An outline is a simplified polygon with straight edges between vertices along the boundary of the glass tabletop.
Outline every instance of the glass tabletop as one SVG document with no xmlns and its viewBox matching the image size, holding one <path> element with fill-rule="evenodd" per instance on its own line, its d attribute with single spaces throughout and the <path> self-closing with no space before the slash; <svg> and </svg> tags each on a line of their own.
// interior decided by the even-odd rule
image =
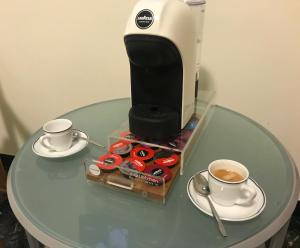
<svg viewBox="0 0 300 248">
<path fill-rule="evenodd" d="M 52 159 L 39 157 L 32 152 L 32 145 L 43 133 L 39 129 L 25 144 L 16 156 L 10 169 L 10 179 L 11 187 L 17 206 L 32 224 L 48 236 L 72 247 L 95 247 L 99 248 L 120 247 L 140 248 L 183 247 L 227 247 L 238 243 L 249 238 L 270 225 L 287 206 L 295 184 L 293 180 L 294 166 L 284 149 L 270 133 L 247 118 L 230 110 L 215 106 L 210 111 L 211 116 L 194 148 L 189 160 L 185 167 L 183 175 L 177 178 L 173 188 L 169 194 L 165 205 L 159 203 L 146 200 L 133 194 L 115 190 L 88 182 L 85 177 L 84 172 L 83 160 L 88 157 L 96 157 L 106 152 L 90 145 L 78 153 L 68 157 Z M 214 220 L 209 216 L 197 209 L 189 199 L 186 189 L 189 178 L 198 171 L 205 169 L 211 161 L 222 158 L 236 160 L 247 166 L 251 176 L 263 189 L 266 195 L 267 203 L 264 211 L 257 217 L 251 220 L 240 222 L 224 222 L 229 237 L 223 238 L 219 233 Z M 106 143 L 107 135 L 111 133 L 126 119 L 130 105 L 130 99 L 121 99 L 90 105 L 73 111 L 63 116 L 71 120 L 76 128 L 88 134 L 92 139 L 102 143 Z"/>
</svg>

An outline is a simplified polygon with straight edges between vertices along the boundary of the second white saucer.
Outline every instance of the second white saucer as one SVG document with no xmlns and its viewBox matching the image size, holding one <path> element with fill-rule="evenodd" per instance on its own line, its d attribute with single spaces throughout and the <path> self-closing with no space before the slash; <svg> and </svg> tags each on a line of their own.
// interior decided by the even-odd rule
<svg viewBox="0 0 300 248">
<path fill-rule="evenodd" d="M 33 152 L 39 156 L 44 157 L 51 158 L 55 158 L 66 157 L 74 154 L 80 151 L 85 148 L 88 144 L 88 140 L 87 142 L 88 136 L 84 132 L 80 131 L 78 131 L 79 138 L 75 139 L 72 145 L 68 150 L 59 152 L 57 151 L 49 151 L 49 149 L 42 145 L 41 140 L 43 136 L 42 136 L 33 143 L 32 148 Z"/>
<path fill-rule="evenodd" d="M 220 205 L 214 202 L 213 203 L 221 219 L 229 221 L 243 221 L 252 219 L 258 216 L 262 212 L 265 207 L 266 203 L 266 197 L 264 192 L 260 186 L 251 178 L 249 178 L 249 184 L 251 184 L 256 188 L 257 194 L 253 201 L 253 203 L 249 206 L 234 205 L 229 207 Z M 206 198 L 195 191 L 192 181 L 194 177 L 191 177 L 187 184 L 187 192 L 190 199 L 195 206 L 200 210 L 208 215 L 213 216 L 208 202 Z M 208 176 L 208 172 L 209 171 L 205 170 L 200 173 L 207 178 Z"/>
</svg>

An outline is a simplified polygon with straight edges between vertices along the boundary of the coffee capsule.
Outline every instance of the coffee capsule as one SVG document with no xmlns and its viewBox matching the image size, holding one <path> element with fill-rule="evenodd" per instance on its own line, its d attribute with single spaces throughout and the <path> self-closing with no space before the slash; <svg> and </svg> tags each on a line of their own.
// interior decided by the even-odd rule
<svg viewBox="0 0 300 248">
<path fill-rule="evenodd" d="M 128 130 L 123 132 L 122 131 L 119 135 L 121 136 L 119 137 L 125 138 L 129 140 L 128 142 L 129 142 L 134 146 L 138 144 L 136 141 L 142 140 L 138 137 L 137 137 L 132 133 Z"/>
<path fill-rule="evenodd" d="M 121 164 L 123 160 L 121 156 L 117 154 L 104 154 L 98 158 L 97 166 L 102 170 L 106 172 L 110 172 L 115 170 Z"/>
<path fill-rule="evenodd" d="M 127 168 L 132 170 L 136 170 L 140 172 L 144 171 L 145 167 L 146 169 L 146 164 L 142 161 L 137 159 L 131 158 L 129 158 L 125 160 L 120 166 L 120 171 L 123 168 Z"/>
<path fill-rule="evenodd" d="M 123 157 L 125 157 L 129 155 L 129 154 L 132 149 L 132 144 L 130 144 L 130 142 L 122 140 L 121 140 L 117 142 L 112 144 L 109 149 L 110 153 L 117 154 Z"/>
<path fill-rule="evenodd" d="M 141 172 L 145 170 L 146 164 L 142 161 L 137 159 L 129 158 L 122 162 L 122 163 L 119 168 L 120 171 L 124 176 L 129 177 L 139 177 L 139 172 Z"/>
<path fill-rule="evenodd" d="M 178 162 L 180 157 L 175 153 L 169 150 L 162 150 L 158 152 L 157 152 L 154 157 L 154 163 L 161 166 L 166 166 L 171 168 L 171 167 L 175 166 Z"/>
<path fill-rule="evenodd" d="M 141 160 L 146 162 L 150 161 L 153 157 L 155 153 L 154 152 L 151 148 L 142 146 L 141 146 L 134 148 L 130 153 L 130 155 L 132 158 Z"/>
<path fill-rule="evenodd" d="M 93 164 L 92 164 L 88 166 L 89 170 L 89 173 L 95 176 L 99 176 L 101 174 L 101 170 L 100 169 L 97 165 Z"/>
<path fill-rule="evenodd" d="M 135 139 L 135 136 L 128 130 L 129 131 L 125 131 L 120 133 L 120 137 L 122 137 L 128 139 Z"/>
<path fill-rule="evenodd" d="M 144 173 L 148 174 L 145 179 L 147 183 L 151 185 L 158 186 L 163 184 L 163 181 L 168 182 L 172 177 L 172 171 L 168 168 L 164 166 L 161 166 L 154 164 L 153 165 L 147 166 L 144 172 Z M 153 177 L 154 176 L 156 177 Z"/>
</svg>

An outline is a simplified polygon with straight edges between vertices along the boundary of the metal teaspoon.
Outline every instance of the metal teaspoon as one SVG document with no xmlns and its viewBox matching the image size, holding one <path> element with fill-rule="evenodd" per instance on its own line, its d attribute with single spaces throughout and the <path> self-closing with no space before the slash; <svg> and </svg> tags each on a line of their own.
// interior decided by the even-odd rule
<svg viewBox="0 0 300 248">
<path fill-rule="evenodd" d="M 73 138 L 76 140 L 77 139 L 82 139 L 87 141 L 87 142 L 92 144 L 101 148 L 105 148 L 105 146 L 96 142 L 96 141 L 90 139 L 85 137 L 80 136 L 78 132 L 76 132 L 73 134 Z"/>
<path fill-rule="evenodd" d="M 213 216 L 217 222 L 220 233 L 225 237 L 227 237 L 228 236 L 226 232 L 223 224 L 211 201 L 209 197 L 210 192 L 207 179 L 201 174 L 199 173 L 193 177 L 193 185 L 195 190 L 201 195 L 206 197 L 209 203 L 210 207 L 212 211 Z"/>
</svg>

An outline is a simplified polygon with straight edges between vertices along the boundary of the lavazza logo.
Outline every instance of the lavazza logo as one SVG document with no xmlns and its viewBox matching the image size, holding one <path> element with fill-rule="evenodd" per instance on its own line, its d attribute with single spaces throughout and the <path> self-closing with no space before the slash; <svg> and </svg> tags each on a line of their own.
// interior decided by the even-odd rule
<svg viewBox="0 0 300 248">
<path fill-rule="evenodd" d="M 145 10 L 141 10 L 137 15 L 135 21 L 138 28 L 142 29 L 146 29 L 150 27 L 154 21 L 154 16 L 152 11 L 147 9 L 143 9 Z"/>
</svg>

